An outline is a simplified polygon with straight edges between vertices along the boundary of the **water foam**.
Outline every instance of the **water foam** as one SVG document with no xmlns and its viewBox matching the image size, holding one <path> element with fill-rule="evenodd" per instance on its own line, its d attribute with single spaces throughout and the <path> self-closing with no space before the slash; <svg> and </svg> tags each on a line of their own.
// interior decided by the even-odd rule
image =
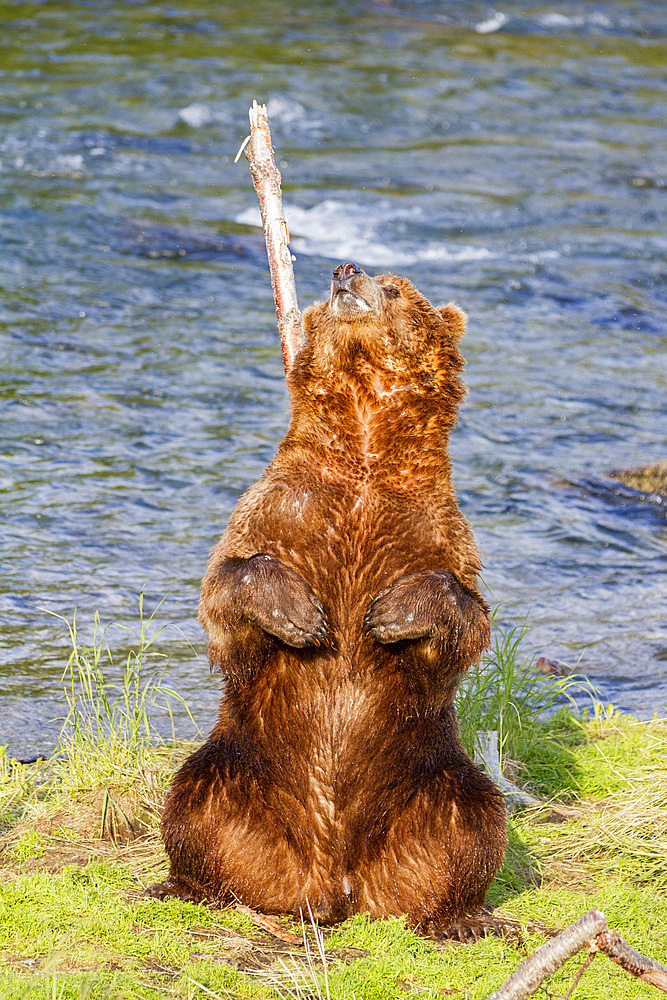
<svg viewBox="0 0 667 1000">
<path fill-rule="evenodd" d="M 198 128 L 208 124 L 212 121 L 213 116 L 211 110 L 207 105 L 199 103 L 194 103 L 179 110 L 178 115 L 179 119 L 192 128 Z"/>
<path fill-rule="evenodd" d="M 482 34 L 491 33 L 500 29 L 503 25 L 507 23 L 508 19 L 507 15 L 499 11 L 494 11 L 491 17 L 479 23 L 475 24 L 475 32 Z"/>
<path fill-rule="evenodd" d="M 379 230 L 395 222 L 405 221 L 414 223 L 420 212 L 413 207 L 401 209 L 384 202 L 371 214 L 368 206 L 334 199 L 327 199 L 307 209 L 294 205 L 285 205 L 285 213 L 294 251 L 310 256 L 320 256 L 338 260 L 354 260 L 363 265 L 400 267 L 412 265 L 420 261 L 469 261 L 487 259 L 494 255 L 488 248 L 469 245 L 446 246 L 441 242 L 432 240 L 410 243 L 399 243 L 393 238 L 384 241 Z M 259 210 L 254 206 L 239 214 L 235 220 L 241 224 L 261 226 Z"/>
</svg>

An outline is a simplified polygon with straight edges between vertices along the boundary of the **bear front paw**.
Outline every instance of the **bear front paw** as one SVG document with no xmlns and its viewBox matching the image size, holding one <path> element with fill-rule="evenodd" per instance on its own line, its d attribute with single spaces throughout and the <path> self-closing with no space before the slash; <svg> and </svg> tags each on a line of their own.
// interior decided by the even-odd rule
<svg viewBox="0 0 667 1000">
<path fill-rule="evenodd" d="M 382 644 L 428 637 L 437 633 L 436 613 L 442 610 L 434 606 L 432 572 L 408 574 L 398 578 L 394 583 L 380 591 L 371 603 L 364 619 L 365 633 Z M 447 600 L 447 594 L 437 593 L 441 604 Z"/>
<path fill-rule="evenodd" d="M 379 593 L 371 603 L 363 621 L 366 634 L 380 643 L 389 643 L 426 638 L 436 638 L 441 641 L 443 649 L 461 656 L 465 666 L 488 645 L 489 622 L 488 610 L 482 600 L 464 589 L 452 574 L 445 570 L 426 570 L 403 575 Z"/>
<path fill-rule="evenodd" d="M 299 648 L 331 644 L 331 633 L 324 609 L 318 597 L 302 576 L 279 560 L 267 554 L 259 554 L 249 560 L 240 580 L 240 589 L 243 612 L 266 632 L 292 647 Z"/>
</svg>

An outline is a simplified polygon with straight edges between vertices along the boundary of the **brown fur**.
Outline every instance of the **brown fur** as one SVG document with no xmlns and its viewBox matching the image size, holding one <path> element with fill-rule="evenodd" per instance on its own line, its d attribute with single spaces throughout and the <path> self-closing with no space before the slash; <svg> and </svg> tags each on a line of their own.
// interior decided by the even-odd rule
<svg viewBox="0 0 667 1000">
<path fill-rule="evenodd" d="M 459 511 L 450 479 L 448 436 L 464 393 L 457 342 L 464 332 L 465 315 L 452 304 L 437 310 L 405 279 L 388 275 L 373 280 L 347 263 L 330 299 L 305 311 L 305 341 L 287 378 L 293 414 L 288 432 L 264 477 L 241 498 L 212 556 L 203 583 L 199 618 L 209 636 L 209 660 L 226 678 L 218 722 L 206 744 L 188 759 L 175 778 L 164 809 L 163 836 L 171 862 L 171 879 L 157 890 L 197 898 L 236 899 L 267 912 L 296 914 L 309 903 L 320 920 L 334 921 L 361 910 L 378 917 L 406 913 L 412 925 L 439 934 L 478 910 L 501 862 L 506 838 L 502 795 L 462 749 L 452 701 L 461 675 L 488 644 L 490 618 L 476 582 L 480 564 L 470 527 Z"/>
</svg>

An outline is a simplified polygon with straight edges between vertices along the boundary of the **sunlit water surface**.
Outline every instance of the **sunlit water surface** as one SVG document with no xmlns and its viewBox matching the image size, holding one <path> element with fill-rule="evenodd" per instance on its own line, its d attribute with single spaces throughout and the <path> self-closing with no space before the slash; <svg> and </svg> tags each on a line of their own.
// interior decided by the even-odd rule
<svg viewBox="0 0 667 1000">
<path fill-rule="evenodd" d="M 149 612 L 166 596 L 157 614 L 168 680 L 187 700 L 204 732 L 213 722 L 220 680 L 208 678 L 204 638 L 193 617 L 206 559 L 238 497 L 271 460 L 288 420 L 286 392 L 256 202 L 246 162 L 233 163 L 252 98 L 267 100 L 282 172 L 301 303 L 326 295 L 332 265 L 350 258 L 376 274 L 389 269 L 409 276 L 437 304 L 454 299 L 470 313 L 465 349 L 469 396 L 452 442 L 456 488 L 484 555 L 484 579 L 500 620 L 529 623 L 528 649 L 579 667 L 610 701 L 643 717 L 667 708 L 664 503 L 612 483 L 607 471 L 665 459 L 665 386 L 661 210 L 664 200 L 664 7 L 650 2 L 460 4 L 427 2 L 218 4 L 213 2 L 36 4 L 1 3 L 4 57 L 0 62 L 0 155 L 2 270 L 0 277 L 2 559 L 0 665 L 0 739 L 19 755 L 51 748 L 57 738 L 68 629 L 53 613 L 76 619 L 83 639 L 90 639 L 93 615 L 137 629 L 140 592 Z M 125 633 L 114 628 L 108 641 L 122 645 Z M 191 731 L 181 710 L 179 732 Z"/>
</svg>

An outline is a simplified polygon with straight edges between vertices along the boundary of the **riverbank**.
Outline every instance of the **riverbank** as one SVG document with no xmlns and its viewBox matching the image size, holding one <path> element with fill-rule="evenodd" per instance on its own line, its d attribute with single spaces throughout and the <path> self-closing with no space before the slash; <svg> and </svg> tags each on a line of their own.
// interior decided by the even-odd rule
<svg viewBox="0 0 667 1000">
<path fill-rule="evenodd" d="M 466 716 L 503 732 L 504 773 L 540 799 L 542 805 L 510 816 L 510 843 L 503 868 L 491 888 L 488 903 L 517 924 L 515 939 L 490 938 L 473 944 L 434 943 L 416 936 L 401 920 L 371 922 L 360 916 L 322 934 L 320 955 L 314 931 L 293 921 L 282 919 L 268 932 L 241 911 L 143 898 L 144 887 L 164 877 L 167 865 L 158 834 L 160 804 L 172 773 L 193 745 L 181 741 L 159 742 L 150 731 L 147 709 L 160 687 L 140 679 L 144 646 L 151 641 L 145 628 L 139 652 L 128 655 L 125 679 L 115 691 L 100 671 L 100 659 L 74 646 L 69 697 L 72 708 L 59 752 L 50 759 L 23 766 L 0 755 L 0 997 L 66 1000 L 73 998 L 338 997 L 448 996 L 483 1000 L 556 928 L 564 927 L 594 905 L 634 948 L 665 964 L 667 952 L 667 726 L 636 721 L 599 707 L 582 719 L 563 706 L 548 721 L 537 718 L 538 701 L 563 688 L 563 679 L 536 680 L 531 661 L 519 661 L 520 632 L 497 636 L 495 649 L 465 693 Z M 629 976 L 603 956 L 596 957 L 573 996 L 606 999 L 656 996 L 653 988 Z M 566 993 L 583 959 L 580 954 L 545 984 L 553 995 Z M 512 722 L 511 704 L 522 705 L 521 725 Z"/>
</svg>

